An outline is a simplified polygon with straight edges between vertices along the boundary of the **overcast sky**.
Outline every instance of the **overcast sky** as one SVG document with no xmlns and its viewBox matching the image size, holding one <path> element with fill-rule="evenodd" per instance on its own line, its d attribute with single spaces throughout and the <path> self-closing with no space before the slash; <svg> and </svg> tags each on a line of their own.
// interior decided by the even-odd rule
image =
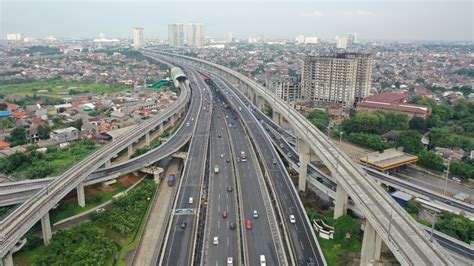
<svg viewBox="0 0 474 266">
<path fill-rule="evenodd" d="M 0 33 L 3 39 L 7 33 L 20 32 L 26 36 L 41 37 L 52 35 L 61 38 L 92 38 L 103 32 L 107 37 L 132 38 L 132 28 L 137 25 L 144 28 L 145 38 L 167 38 L 167 25 L 171 23 L 203 23 L 206 36 L 217 38 L 227 38 L 228 32 L 233 31 L 238 39 L 246 39 L 250 36 L 264 35 L 269 38 L 294 38 L 300 34 L 334 40 L 334 35 L 346 35 L 351 32 L 357 32 L 359 40 L 473 40 L 473 16 L 474 12 L 472 0 L 419 0 L 415 1 L 399 0 L 330 0 L 320 1 L 316 0 L 290 1 L 249 0 L 239 1 L 164 1 L 140 0 L 135 2 L 125 1 L 83 1 L 61 0 L 51 1 L 29 0 L 0 0 Z"/>
</svg>

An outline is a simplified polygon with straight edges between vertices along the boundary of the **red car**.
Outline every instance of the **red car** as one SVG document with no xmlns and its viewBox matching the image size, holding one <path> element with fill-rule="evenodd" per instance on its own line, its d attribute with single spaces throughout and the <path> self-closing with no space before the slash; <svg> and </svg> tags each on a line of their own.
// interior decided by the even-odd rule
<svg viewBox="0 0 474 266">
<path fill-rule="evenodd" d="M 245 225 L 247 230 L 251 230 L 252 228 L 252 221 L 250 220 L 246 220 Z"/>
<path fill-rule="evenodd" d="M 227 218 L 228 214 L 227 211 L 223 211 L 222 216 L 224 219 Z"/>
</svg>

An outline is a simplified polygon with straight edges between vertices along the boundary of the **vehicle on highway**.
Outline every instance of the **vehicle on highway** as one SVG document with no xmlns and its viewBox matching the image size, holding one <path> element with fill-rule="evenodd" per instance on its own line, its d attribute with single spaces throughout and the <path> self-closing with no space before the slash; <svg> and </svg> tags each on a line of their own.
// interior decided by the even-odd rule
<svg viewBox="0 0 474 266">
<path fill-rule="evenodd" d="M 247 230 L 251 230 L 252 228 L 252 221 L 250 220 L 246 220 L 245 225 Z"/>
<path fill-rule="evenodd" d="M 191 118 L 192 121 L 194 121 L 194 118 Z"/>
<path fill-rule="evenodd" d="M 241 160 L 239 159 L 241 158 L 237 158 L 237 163 L 240 163 Z"/>
<path fill-rule="evenodd" d="M 186 220 L 185 222 L 184 220 L 182 223 L 181 221 L 180 228 L 184 230 L 186 228 L 187 224 Z"/>
<path fill-rule="evenodd" d="M 175 174 L 173 173 L 169 175 L 168 174 L 167 181 L 168 186 L 173 186 L 175 182 Z"/>
<path fill-rule="evenodd" d="M 282 142 L 280 145 L 280 148 L 283 148 L 284 146 L 284 144 Z"/>
<path fill-rule="evenodd" d="M 213 240 L 213 244 L 216 245 L 220 244 L 219 243 L 219 239 L 216 235 Z"/>
<path fill-rule="evenodd" d="M 193 197 L 190 197 L 188 201 L 189 204 L 193 204 Z"/>
<path fill-rule="evenodd" d="M 188 122 L 187 121 L 186 126 L 189 126 L 191 124 Z"/>
<path fill-rule="evenodd" d="M 215 174 L 219 173 L 219 168 L 217 164 L 214 166 L 214 172 Z"/>
<path fill-rule="evenodd" d="M 266 266 L 266 260 L 264 255 L 260 255 L 260 266 Z"/>
<path fill-rule="evenodd" d="M 295 224 L 296 222 L 295 216 L 294 215 L 290 215 L 289 217 L 290 221 L 291 224 Z"/>
<path fill-rule="evenodd" d="M 230 159 L 228 157 L 226 160 L 227 163 L 230 163 Z"/>
<path fill-rule="evenodd" d="M 221 138 L 221 135 L 219 133 L 218 138 Z"/>
<path fill-rule="evenodd" d="M 246 158 L 246 154 L 245 151 L 241 151 L 240 155 L 242 162 L 245 162 L 247 157 Z"/>
<path fill-rule="evenodd" d="M 227 191 L 230 192 L 232 192 L 232 186 L 230 185 L 227 186 Z"/>
<path fill-rule="evenodd" d="M 257 210 L 254 210 L 253 213 L 253 218 L 257 219 L 259 216 Z"/>
<path fill-rule="evenodd" d="M 226 219 L 228 215 L 227 211 L 223 211 L 222 216 L 225 220 Z"/>
<path fill-rule="evenodd" d="M 277 161 L 274 157 L 273 162 L 274 165 L 275 163 L 276 165 Z"/>
<path fill-rule="evenodd" d="M 223 158 L 224 156 L 224 154 L 221 154 L 220 157 Z"/>
<path fill-rule="evenodd" d="M 227 266 L 232 266 L 233 264 L 233 258 L 232 257 L 228 257 L 227 260 Z"/>
<path fill-rule="evenodd" d="M 290 153 L 286 154 L 289 156 L 287 157 L 292 157 L 292 154 Z"/>
<path fill-rule="evenodd" d="M 235 230 L 236 227 L 235 222 L 231 222 L 229 225 L 229 227 L 231 230 Z"/>
</svg>

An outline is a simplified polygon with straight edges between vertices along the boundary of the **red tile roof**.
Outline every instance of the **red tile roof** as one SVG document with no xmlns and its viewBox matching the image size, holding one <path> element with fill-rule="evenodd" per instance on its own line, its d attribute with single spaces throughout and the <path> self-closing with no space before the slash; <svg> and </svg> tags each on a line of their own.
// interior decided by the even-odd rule
<svg viewBox="0 0 474 266">
<path fill-rule="evenodd" d="M 400 103 L 404 102 L 407 97 L 407 95 L 404 91 L 390 90 L 392 91 L 387 91 L 377 94 L 368 97 L 363 100 L 366 101 L 379 102 L 386 103 Z"/>
</svg>

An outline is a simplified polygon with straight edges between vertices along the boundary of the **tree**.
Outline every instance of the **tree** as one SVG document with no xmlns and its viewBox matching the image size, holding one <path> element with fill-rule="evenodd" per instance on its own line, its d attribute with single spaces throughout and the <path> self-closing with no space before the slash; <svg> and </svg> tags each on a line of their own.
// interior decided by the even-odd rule
<svg viewBox="0 0 474 266">
<path fill-rule="evenodd" d="M 409 127 L 412 129 L 416 130 L 420 132 L 426 132 L 428 124 L 426 120 L 420 117 L 416 117 L 415 115 L 409 122 Z"/>
<path fill-rule="evenodd" d="M 422 206 L 420 202 L 414 200 L 410 200 L 405 207 L 406 211 L 411 214 L 418 215 L 418 214 L 422 208 Z"/>
<path fill-rule="evenodd" d="M 424 148 L 423 144 L 421 142 L 421 134 L 414 130 L 405 130 L 407 131 L 402 131 L 398 137 L 397 138 L 396 143 L 397 147 L 402 146 L 403 146 L 404 151 L 408 153 L 417 154 Z"/>
<path fill-rule="evenodd" d="M 49 126 L 43 125 L 39 125 L 37 129 L 38 133 L 40 139 L 49 139 L 50 137 L 50 132 L 51 130 Z"/>
<path fill-rule="evenodd" d="M 6 103 L 0 103 L 0 111 L 6 111 L 8 107 Z"/>
<path fill-rule="evenodd" d="M 432 115 L 430 119 L 428 119 L 427 123 L 427 127 L 430 128 L 439 127 L 443 126 L 443 122 L 440 117 L 439 115 Z"/>
<path fill-rule="evenodd" d="M 335 240 L 336 240 L 343 243 L 344 244 L 350 244 L 347 242 L 351 242 L 356 237 L 358 237 L 360 229 L 360 224 L 353 218 L 348 215 L 343 215 L 336 220 L 334 225 L 335 229 L 334 236 Z M 349 236 L 349 238 L 346 237 Z"/>
<path fill-rule="evenodd" d="M 459 214 L 455 214 L 447 211 L 442 211 L 440 217 L 439 221 L 435 223 L 435 228 L 446 234 L 461 240 L 467 243 L 471 243 L 471 241 L 474 241 L 474 222 L 468 219 L 463 213 Z"/>
<path fill-rule="evenodd" d="M 453 111 L 449 106 L 443 105 L 437 105 L 433 107 L 432 108 L 432 114 L 434 115 L 438 115 L 440 119 L 444 122 L 448 121 L 453 115 Z"/>
<path fill-rule="evenodd" d="M 315 110 L 308 114 L 308 120 L 319 129 L 323 131 L 324 129 L 325 131 L 330 122 L 330 119 L 326 112 L 319 110 Z"/>
<path fill-rule="evenodd" d="M 14 127 L 14 123 L 12 118 L 11 117 L 7 117 L 9 118 L 0 119 L 0 129 L 6 129 Z"/>
<path fill-rule="evenodd" d="M 10 137 L 9 139 L 12 145 L 13 146 L 22 145 L 27 143 L 27 131 L 25 128 L 21 127 L 16 127 L 18 128 L 13 129 L 11 133 L 10 132 Z"/>
<path fill-rule="evenodd" d="M 450 172 L 458 177 L 462 179 L 474 179 L 474 166 L 471 165 L 462 161 L 457 160 L 453 160 L 450 164 Z"/>
<path fill-rule="evenodd" d="M 83 120 L 80 118 L 76 120 L 69 125 L 76 128 L 80 131 L 81 131 L 83 124 Z"/>
<path fill-rule="evenodd" d="M 421 151 L 419 154 L 419 162 L 421 165 L 426 167 L 432 169 L 440 171 L 444 170 L 445 168 L 444 162 L 442 157 L 438 155 L 431 151 Z"/>
</svg>

